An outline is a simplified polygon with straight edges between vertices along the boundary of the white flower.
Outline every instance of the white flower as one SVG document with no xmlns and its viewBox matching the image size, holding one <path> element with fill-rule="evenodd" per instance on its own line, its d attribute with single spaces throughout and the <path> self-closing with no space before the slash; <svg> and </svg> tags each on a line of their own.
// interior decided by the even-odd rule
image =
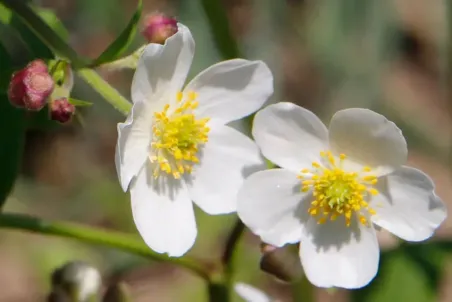
<svg viewBox="0 0 452 302">
<path fill-rule="evenodd" d="M 379 251 L 374 225 L 381 226 L 406 241 L 421 241 L 430 237 L 446 216 L 446 207 L 434 191 L 434 185 L 431 179 L 421 171 L 404 165 L 407 157 L 407 144 L 399 128 L 381 115 L 366 109 L 347 109 L 338 112 L 333 116 L 328 130 L 312 112 L 290 103 L 279 103 L 267 107 L 256 114 L 253 127 L 253 135 L 264 156 L 282 168 L 258 172 L 250 176 L 245 182 L 238 195 L 238 214 L 245 224 L 264 241 L 276 246 L 300 242 L 299 255 L 307 277 L 316 286 L 327 287 L 359 288 L 371 281 L 378 271 Z"/>
<path fill-rule="evenodd" d="M 266 294 L 258 289 L 255 288 L 247 284 L 243 283 L 236 283 L 234 287 L 235 292 L 245 301 L 248 302 L 272 302 L 273 300 Z"/>
<path fill-rule="evenodd" d="M 125 123 L 118 124 L 118 139 L 116 151 L 116 167 L 123 190 L 130 188 L 133 217 L 138 230 L 148 246 L 160 253 L 167 253 L 171 256 L 182 256 L 194 243 L 197 232 L 192 200 L 203 210 L 209 214 L 222 214 L 236 211 L 236 195 L 245 177 L 251 173 L 265 168 L 258 148 L 251 139 L 226 125 L 230 122 L 245 117 L 260 108 L 273 92 L 273 80 L 271 72 L 263 62 L 238 59 L 221 62 L 210 67 L 199 74 L 183 88 L 193 58 L 195 45 L 190 31 L 180 23 L 178 32 L 167 40 L 165 45 L 149 44 L 140 58 L 131 88 L 133 107 Z"/>
</svg>

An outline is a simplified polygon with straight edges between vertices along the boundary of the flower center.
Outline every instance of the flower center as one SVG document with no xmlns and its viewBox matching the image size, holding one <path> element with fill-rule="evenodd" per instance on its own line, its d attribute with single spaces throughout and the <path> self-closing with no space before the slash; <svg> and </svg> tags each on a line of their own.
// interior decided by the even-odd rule
<svg viewBox="0 0 452 302">
<path fill-rule="evenodd" d="M 312 189 L 314 198 L 308 211 L 310 215 L 318 218 L 318 224 L 324 223 L 328 220 L 333 221 L 343 214 L 346 225 L 349 227 L 354 213 L 362 225 L 368 225 L 368 217 L 377 213 L 364 199 L 370 195 L 377 195 L 378 191 L 373 187 L 377 182 L 377 177 L 371 174 L 371 167 L 364 167 L 360 173 L 344 171 L 342 168 L 342 164 L 346 157 L 343 153 L 339 157 L 339 164 L 336 163 L 337 159 L 333 156 L 331 152 L 321 152 L 321 163 L 315 162 L 312 163 L 312 169 L 303 169 L 298 177 L 302 182 L 301 192 L 307 192 Z"/>
<path fill-rule="evenodd" d="M 196 93 L 190 92 L 184 96 L 180 91 L 177 95 L 177 107 L 170 111 L 170 104 L 165 105 L 163 111 L 154 113 L 154 122 L 152 130 L 154 135 L 152 140 L 150 158 L 151 162 L 156 163 L 153 173 L 154 177 L 158 177 L 161 171 L 171 175 L 176 179 L 180 178 L 182 174 L 191 172 L 193 164 L 200 162 L 197 156 L 199 147 L 207 142 L 209 129 L 207 125 L 209 118 L 196 119 L 194 112 L 198 105 L 196 101 Z"/>
</svg>

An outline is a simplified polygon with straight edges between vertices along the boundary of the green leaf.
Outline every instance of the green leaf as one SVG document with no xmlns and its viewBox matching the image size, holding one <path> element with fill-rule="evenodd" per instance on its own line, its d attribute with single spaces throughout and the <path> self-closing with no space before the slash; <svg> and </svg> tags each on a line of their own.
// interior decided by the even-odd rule
<svg viewBox="0 0 452 302">
<path fill-rule="evenodd" d="M 238 45 L 236 41 L 232 35 L 229 26 L 229 22 L 225 11 L 225 5 L 220 1 L 205 0 L 201 0 L 201 3 L 204 10 L 212 32 L 212 36 L 217 47 L 223 59 L 231 59 L 241 57 Z"/>
<path fill-rule="evenodd" d="M 8 52 L 4 46 L 0 43 L 0 62 L 2 62 L 2 66 L 0 69 L 0 92 L 6 92 L 8 88 L 9 81 L 11 77 L 12 72 L 11 59 Z"/>
<path fill-rule="evenodd" d="M 139 21 L 141 16 L 142 10 L 142 0 L 139 0 L 138 3 L 137 8 L 127 26 L 123 31 L 116 39 L 113 43 L 109 45 L 107 49 L 96 59 L 89 65 L 92 67 L 98 66 L 105 63 L 111 62 L 119 58 L 122 53 L 126 50 L 131 43 L 136 33 Z"/>
<path fill-rule="evenodd" d="M 23 151 L 25 134 L 25 120 L 24 111 L 14 108 L 9 102 L 6 94 L 0 92 L 0 161 L 1 165 L 0 182 L 0 207 L 3 205 L 12 189 L 18 173 L 20 160 L 21 160 Z"/>
<path fill-rule="evenodd" d="M 69 32 L 68 31 L 65 27 L 64 25 L 55 14 L 53 10 L 49 9 L 45 9 L 40 7 L 33 7 L 33 8 L 44 21 L 62 38 L 66 40 L 67 40 L 69 36 Z"/>
<path fill-rule="evenodd" d="M 77 99 L 74 98 L 70 98 L 69 100 L 69 104 L 70 103 L 75 106 L 78 107 L 88 107 L 93 105 L 93 103 Z"/>
<path fill-rule="evenodd" d="M 12 12 L 11 10 L 0 3 L 0 22 L 11 27 L 20 37 L 23 42 L 26 46 L 30 54 L 35 58 L 52 58 L 53 54 L 49 47 L 40 40 L 17 15 Z"/>
<path fill-rule="evenodd" d="M 25 133 L 25 116 L 23 111 L 15 108 L 10 104 L 6 93 L 0 91 L 0 161 L 1 165 L 0 180 L 0 207 L 3 205 L 12 189 L 18 173 L 19 165 L 23 152 Z M 11 67 L 11 59 L 8 53 L 0 42 L 0 60 L 2 63 L 2 68 L 8 71 Z M 6 77 L 0 76 L 0 82 L 1 86 L 8 85 L 10 75 Z"/>
<path fill-rule="evenodd" d="M 21 20 L 33 33 L 57 55 L 70 61 L 75 68 L 79 68 L 87 65 L 86 60 L 78 56 L 78 54 L 53 30 L 51 26 L 46 23 L 31 7 L 21 1 L 13 0 L 2 0 L 3 4 L 17 15 Z"/>
</svg>

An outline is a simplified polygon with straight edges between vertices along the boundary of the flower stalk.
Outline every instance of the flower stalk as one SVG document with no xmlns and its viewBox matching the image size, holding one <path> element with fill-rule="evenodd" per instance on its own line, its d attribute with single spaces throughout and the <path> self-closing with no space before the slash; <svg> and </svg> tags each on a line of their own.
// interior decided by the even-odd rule
<svg viewBox="0 0 452 302">
<path fill-rule="evenodd" d="M 97 92 L 109 103 L 117 110 L 123 114 L 127 115 L 133 105 L 114 88 L 107 83 L 98 73 L 91 69 L 82 69 L 77 71 L 78 75 Z"/>
<path fill-rule="evenodd" d="M 0 216 L 0 228 L 5 228 L 30 231 L 30 232 L 76 239 L 84 242 L 102 245 L 118 249 L 147 258 L 151 260 L 167 262 L 184 268 L 189 270 L 203 279 L 210 280 L 209 271 L 194 260 L 186 257 L 182 258 L 171 258 L 161 254 L 154 252 L 143 243 L 127 234 L 103 229 L 65 222 L 44 220 L 34 217 L 28 215 L 11 213 L 2 213 Z"/>
</svg>

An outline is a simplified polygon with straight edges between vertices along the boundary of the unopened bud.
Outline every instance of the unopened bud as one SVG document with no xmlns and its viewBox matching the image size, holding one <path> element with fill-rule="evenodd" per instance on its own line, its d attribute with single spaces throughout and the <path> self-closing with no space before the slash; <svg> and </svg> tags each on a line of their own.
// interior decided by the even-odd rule
<svg viewBox="0 0 452 302">
<path fill-rule="evenodd" d="M 65 123 L 69 122 L 74 114 L 76 109 L 74 105 L 69 102 L 67 98 L 63 97 L 63 98 L 56 99 L 52 101 L 49 108 L 50 112 L 50 118 L 61 123 Z"/>
<path fill-rule="evenodd" d="M 300 279 L 303 275 L 303 269 L 301 265 L 300 260 L 296 251 L 292 250 L 291 246 L 285 246 L 280 248 L 263 243 L 262 242 L 261 247 L 262 257 L 260 263 L 260 268 L 267 273 L 272 275 L 278 279 L 282 281 L 288 282 L 292 282 Z"/>
<path fill-rule="evenodd" d="M 12 105 L 20 108 L 24 108 L 29 110 L 38 111 L 46 105 L 47 99 L 53 91 L 54 85 L 53 78 L 49 75 L 47 65 L 41 60 L 36 60 L 31 62 L 23 69 L 18 71 L 13 74 L 9 85 L 8 94 L 9 99 Z"/>
<path fill-rule="evenodd" d="M 147 39 L 148 42 L 153 43 L 164 44 L 166 40 L 173 35 L 178 31 L 177 22 L 174 18 L 171 18 L 161 13 L 155 13 L 149 15 L 145 17 L 143 30 L 142 31 L 143 36 Z"/>
<path fill-rule="evenodd" d="M 77 261 L 68 263 L 54 271 L 51 278 L 52 284 L 52 292 L 57 293 L 60 295 L 65 295 L 71 299 L 68 301 L 81 302 L 90 301 L 93 297 L 97 297 L 102 283 L 100 274 L 96 269 L 83 262 Z"/>
</svg>

